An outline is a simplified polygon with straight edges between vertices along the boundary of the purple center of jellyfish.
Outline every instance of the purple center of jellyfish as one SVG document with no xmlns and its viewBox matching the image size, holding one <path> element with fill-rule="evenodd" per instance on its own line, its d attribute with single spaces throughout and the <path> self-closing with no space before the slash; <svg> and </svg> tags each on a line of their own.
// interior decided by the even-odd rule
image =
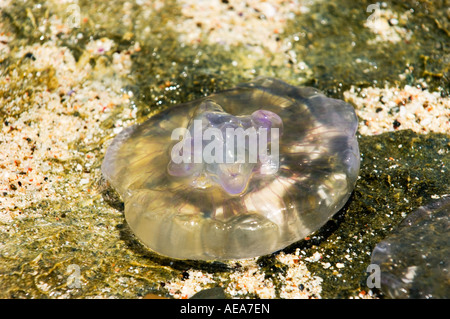
<svg viewBox="0 0 450 319">
<path fill-rule="evenodd" d="M 197 112 L 184 132 L 183 139 L 172 148 L 171 158 L 168 167 L 168 173 L 173 176 L 180 177 L 190 177 L 192 186 L 198 188 L 206 188 L 214 184 L 219 184 L 229 195 L 236 195 L 244 192 L 253 173 L 272 174 L 278 170 L 278 148 L 279 138 L 282 134 L 283 124 L 281 118 L 275 113 L 265 110 L 258 110 L 247 116 L 234 116 L 225 112 L 219 105 L 208 99 L 200 105 Z"/>
</svg>

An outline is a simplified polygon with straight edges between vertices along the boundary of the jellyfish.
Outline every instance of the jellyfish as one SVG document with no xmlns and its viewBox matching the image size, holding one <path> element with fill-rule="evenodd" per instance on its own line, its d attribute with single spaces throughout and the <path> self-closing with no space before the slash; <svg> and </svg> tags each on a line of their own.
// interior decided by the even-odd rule
<svg viewBox="0 0 450 319">
<path fill-rule="evenodd" d="M 159 254 L 176 259 L 219 260 L 241 259 L 270 254 L 302 239 L 323 226 L 347 201 L 355 185 L 360 165 L 359 149 L 356 137 L 357 118 L 352 106 L 341 100 L 329 98 L 314 88 L 293 86 L 275 78 L 259 77 L 253 81 L 197 100 L 171 107 L 153 116 L 143 123 L 128 127 L 116 136 L 108 148 L 101 168 L 103 177 L 123 200 L 125 218 L 131 229 L 144 245 Z"/>
</svg>

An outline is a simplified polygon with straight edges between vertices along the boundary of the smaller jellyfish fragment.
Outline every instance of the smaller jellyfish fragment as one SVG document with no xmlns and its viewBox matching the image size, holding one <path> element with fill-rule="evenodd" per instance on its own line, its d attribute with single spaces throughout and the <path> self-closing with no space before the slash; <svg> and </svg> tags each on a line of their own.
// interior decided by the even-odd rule
<svg viewBox="0 0 450 319">
<path fill-rule="evenodd" d="M 426 206 L 422 206 L 410 214 L 405 219 L 394 232 L 376 246 L 372 253 L 371 263 L 379 265 L 381 270 L 380 279 L 382 293 L 391 298 L 410 298 L 414 299 L 445 298 L 450 298 L 450 275 L 449 271 L 450 257 L 450 225 L 449 221 L 450 211 L 450 196 L 433 202 Z"/>
</svg>

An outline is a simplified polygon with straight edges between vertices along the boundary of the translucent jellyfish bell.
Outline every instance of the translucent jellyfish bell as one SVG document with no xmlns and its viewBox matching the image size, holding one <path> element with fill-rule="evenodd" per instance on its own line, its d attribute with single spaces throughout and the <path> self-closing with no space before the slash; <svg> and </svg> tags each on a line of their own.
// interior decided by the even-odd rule
<svg viewBox="0 0 450 319">
<path fill-rule="evenodd" d="M 283 248 L 317 230 L 343 206 L 352 192 L 359 170 L 359 151 L 356 138 L 357 120 L 353 107 L 343 101 L 329 98 L 312 88 L 298 88 L 273 78 L 258 78 L 253 81 L 202 99 L 179 105 L 159 113 L 143 123 L 126 129 L 116 137 L 108 149 L 102 167 L 103 175 L 122 197 L 125 205 L 125 217 L 131 228 L 140 240 L 151 249 L 163 255 L 183 259 L 241 259 L 267 254 Z"/>
</svg>

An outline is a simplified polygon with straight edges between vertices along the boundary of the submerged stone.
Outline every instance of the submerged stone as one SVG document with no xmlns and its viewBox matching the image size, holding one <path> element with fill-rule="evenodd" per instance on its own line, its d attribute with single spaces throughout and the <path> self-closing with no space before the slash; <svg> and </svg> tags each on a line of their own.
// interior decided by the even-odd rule
<svg viewBox="0 0 450 319">
<path fill-rule="evenodd" d="M 449 271 L 450 259 L 450 197 L 445 197 L 426 206 L 420 207 L 409 215 L 394 232 L 376 246 L 372 254 L 371 263 L 380 265 L 381 290 L 390 298 L 450 298 L 450 275 Z"/>
<path fill-rule="evenodd" d="M 271 253 L 303 238 L 318 229 L 344 205 L 352 192 L 358 175 L 360 160 L 358 144 L 356 139 L 357 119 L 352 106 L 340 100 L 328 98 L 314 88 L 298 88 L 273 78 L 258 78 L 254 81 L 207 97 L 170 108 L 152 117 L 142 124 L 127 128 L 117 136 L 108 149 L 102 167 L 103 177 L 117 190 L 124 202 L 126 219 L 136 236 L 152 250 L 169 257 L 185 259 L 234 259 L 247 258 Z M 271 132 L 266 134 L 267 145 L 257 140 L 259 154 L 256 163 L 251 162 L 251 133 L 236 136 L 236 145 L 243 145 L 244 162 L 236 156 L 216 156 L 218 151 L 240 151 L 234 147 L 210 147 L 211 142 L 224 139 L 228 128 L 258 131 L 262 128 L 277 128 L 281 131 L 274 140 Z M 189 133 L 180 140 L 173 140 L 175 130 L 195 133 L 195 120 L 200 121 L 200 134 L 203 138 L 197 151 Z M 212 127 L 217 133 L 213 140 L 206 132 Z M 271 152 L 276 141 L 280 153 Z M 176 145 L 187 147 L 188 151 L 180 148 Z M 174 154 L 181 157 L 174 161 Z"/>
</svg>

